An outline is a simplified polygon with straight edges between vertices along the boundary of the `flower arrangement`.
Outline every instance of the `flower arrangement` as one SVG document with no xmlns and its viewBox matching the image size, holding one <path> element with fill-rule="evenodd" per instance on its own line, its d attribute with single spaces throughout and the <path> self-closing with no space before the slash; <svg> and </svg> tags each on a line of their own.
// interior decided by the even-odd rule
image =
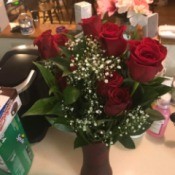
<svg viewBox="0 0 175 175">
<path fill-rule="evenodd" d="M 127 27 L 108 22 L 102 23 L 99 16 L 93 16 L 87 19 L 82 19 L 82 24 L 83 34 L 78 37 L 71 35 L 63 28 L 57 35 L 51 35 L 51 30 L 46 31 L 34 40 L 34 44 L 38 46 L 39 51 L 43 60 L 35 64 L 41 72 L 46 82 L 50 89 L 50 97 L 38 100 L 25 115 L 45 115 L 51 124 L 61 130 L 70 131 L 76 133 L 75 147 L 79 147 L 92 143 L 100 142 L 105 143 L 108 147 L 118 141 L 128 148 L 136 148 L 131 137 L 145 132 L 155 120 L 161 120 L 162 116 L 159 112 L 152 109 L 152 103 L 162 95 L 171 89 L 161 83 L 166 79 L 163 77 L 159 77 L 158 73 L 163 69 L 162 62 L 165 58 L 168 50 L 156 40 L 149 38 L 144 38 L 141 40 L 125 40 L 123 35 Z"/>
<path fill-rule="evenodd" d="M 102 0 L 97 0 L 97 4 L 98 6 L 97 10 L 98 14 L 102 15 L 102 18 L 106 13 L 110 16 L 116 14 L 114 13 L 121 14 L 126 14 L 126 16 L 129 20 L 130 24 L 133 26 L 139 25 L 144 26 L 147 22 L 146 16 L 147 16 L 152 13 L 151 12 L 149 9 L 149 5 L 154 2 L 152 1 L 154 0 L 108 0 L 110 1 Z"/>
</svg>

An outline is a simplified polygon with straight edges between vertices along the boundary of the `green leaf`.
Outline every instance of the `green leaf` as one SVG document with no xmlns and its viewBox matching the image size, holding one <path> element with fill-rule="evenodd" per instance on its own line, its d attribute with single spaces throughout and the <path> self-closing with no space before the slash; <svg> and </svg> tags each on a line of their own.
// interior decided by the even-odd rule
<svg viewBox="0 0 175 175">
<path fill-rule="evenodd" d="M 143 95 L 142 102 L 145 102 L 150 100 L 153 99 L 153 100 L 158 98 L 159 94 L 151 87 L 145 87 L 144 85 L 143 90 Z"/>
<path fill-rule="evenodd" d="M 68 124 L 67 120 L 63 117 L 46 117 L 46 118 L 52 126 L 54 126 L 56 129 L 67 132 L 72 132 L 73 131 Z"/>
<path fill-rule="evenodd" d="M 135 149 L 135 145 L 133 141 L 130 137 L 131 136 L 126 136 L 119 138 L 119 142 L 126 148 L 131 149 Z"/>
<path fill-rule="evenodd" d="M 76 102 L 80 94 L 80 92 L 77 88 L 69 86 L 65 88 L 63 92 L 63 95 L 65 104 L 67 104 L 68 105 L 73 103 Z"/>
<path fill-rule="evenodd" d="M 88 144 L 89 143 L 85 138 L 78 136 L 77 136 L 74 142 L 74 148 L 76 148 L 84 146 Z"/>
<path fill-rule="evenodd" d="M 71 55 L 70 51 L 65 47 L 60 47 L 62 52 L 66 57 L 66 60 L 69 61 L 70 61 Z"/>
<path fill-rule="evenodd" d="M 164 77 L 159 77 L 155 78 L 155 79 L 151 81 L 144 85 L 155 86 L 162 84 L 165 80 L 166 80 L 168 79 Z"/>
<path fill-rule="evenodd" d="M 54 65 L 55 65 L 63 72 L 63 76 L 69 75 L 71 72 L 69 70 L 69 63 L 70 65 L 69 61 L 68 61 L 65 59 L 59 57 L 55 57 L 57 58 L 54 58 Z"/>
<path fill-rule="evenodd" d="M 153 87 L 149 86 L 145 86 L 142 84 L 140 84 L 140 85 L 135 92 L 132 98 L 133 100 L 133 107 L 138 107 L 136 106 L 140 105 L 143 107 L 141 108 L 146 108 L 150 107 L 150 106 L 155 99 L 157 99 L 159 95 L 154 89 Z"/>
<path fill-rule="evenodd" d="M 40 99 L 34 103 L 30 109 L 25 113 L 24 112 L 23 116 L 27 116 L 42 115 L 50 115 L 59 116 L 63 116 L 63 113 L 61 109 L 61 105 L 59 104 L 57 99 L 54 97 L 50 97 L 48 98 Z"/>
<path fill-rule="evenodd" d="M 127 86 L 132 87 L 133 86 L 135 81 L 134 81 L 130 78 L 125 78 L 123 81 L 124 86 Z"/>
<path fill-rule="evenodd" d="M 46 118 L 52 125 L 60 123 L 59 124 L 69 125 L 68 124 L 68 122 L 66 118 L 64 117 L 63 117 L 53 116 L 55 117 L 51 116 L 52 117 L 48 116 Z"/>
<path fill-rule="evenodd" d="M 57 129 L 61 131 L 68 132 L 73 132 L 73 130 L 69 127 L 63 124 L 57 124 L 59 123 L 52 125 Z"/>
<path fill-rule="evenodd" d="M 72 132 L 72 130 L 66 125 L 61 123 L 57 123 L 57 118 L 47 117 L 46 118 L 51 125 L 55 127 L 55 128 L 59 130 L 68 132 Z"/>
<path fill-rule="evenodd" d="M 148 108 L 145 112 L 149 115 L 151 120 L 154 121 L 163 120 L 164 118 L 164 117 L 159 111 L 149 108 Z"/>
<path fill-rule="evenodd" d="M 62 97 L 61 93 L 58 89 L 58 87 L 54 85 L 55 86 L 50 87 L 49 91 L 49 95 L 50 95 L 54 94 L 58 99 L 62 99 Z M 58 92 L 59 92 L 59 93 L 58 94 Z"/>
<path fill-rule="evenodd" d="M 34 62 L 34 63 L 40 71 L 45 81 L 48 85 L 50 87 L 54 85 L 55 85 L 55 77 L 54 76 L 49 69 L 46 68 L 42 65 L 38 63 Z"/>
<path fill-rule="evenodd" d="M 139 86 L 140 83 L 138 82 L 134 82 L 133 91 L 132 89 L 131 96 L 133 96 L 133 95 Z"/>
<path fill-rule="evenodd" d="M 171 91 L 172 89 L 173 88 L 165 85 L 160 85 L 156 87 L 155 86 L 155 90 L 158 92 L 159 96 L 161 96 L 166 93 Z"/>
<path fill-rule="evenodd" d="M 60 91 L 58 90 L 54 75 L 52 74 L 50 70 L 46 68 L 42 65 L 38 63 L 34 62 L 34 63 L 40 71 L 46 83 L 49 87 L 50 89 L 50 93 L 54 93 L 54 95 L 58 97 L 58 94 L 60 94 Z"/>
</svg>

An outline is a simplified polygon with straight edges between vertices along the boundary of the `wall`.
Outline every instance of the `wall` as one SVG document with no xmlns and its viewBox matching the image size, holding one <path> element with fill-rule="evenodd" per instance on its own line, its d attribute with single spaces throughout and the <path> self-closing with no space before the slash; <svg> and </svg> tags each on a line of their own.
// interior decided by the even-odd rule
<svg viewBox="0 0 175 175">
<path fill-rule="evenodd" d="M 8 26 L 9 22 L 8 15 L 7 17 L 6 11 L 3 0 L 0 0 L 0 33 L 2 31 Z"/>
</svg>

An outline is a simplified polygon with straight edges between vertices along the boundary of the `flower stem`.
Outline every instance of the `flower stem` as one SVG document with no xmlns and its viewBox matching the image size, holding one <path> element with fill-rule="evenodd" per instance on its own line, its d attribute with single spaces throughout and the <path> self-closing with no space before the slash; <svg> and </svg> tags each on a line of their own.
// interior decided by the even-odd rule
<svg viewBox="0 0 175 175">
<path fill-rule="evenodd" d="M 134 82 L 133 90 L 132 91 L 131 96 L 133 96 L 133 95 L 137 89 L 139 85 L 139 82 Z"/>
</svg>

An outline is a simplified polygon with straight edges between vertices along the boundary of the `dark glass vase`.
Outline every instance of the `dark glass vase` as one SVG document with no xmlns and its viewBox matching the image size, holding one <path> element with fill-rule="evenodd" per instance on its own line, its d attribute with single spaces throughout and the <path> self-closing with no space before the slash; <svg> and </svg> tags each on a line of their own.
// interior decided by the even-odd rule
<svg viewBox="0 0 175 175">
<path fill-rule="evenodd" d="M 83 155 L 83 164 L 81 170 L 81 175 L 112 175 L 112 170 L 109 161 L 109 149 L 105 144 L 101 143 L 95 143 L 82 147 Z"/>
</svg>

